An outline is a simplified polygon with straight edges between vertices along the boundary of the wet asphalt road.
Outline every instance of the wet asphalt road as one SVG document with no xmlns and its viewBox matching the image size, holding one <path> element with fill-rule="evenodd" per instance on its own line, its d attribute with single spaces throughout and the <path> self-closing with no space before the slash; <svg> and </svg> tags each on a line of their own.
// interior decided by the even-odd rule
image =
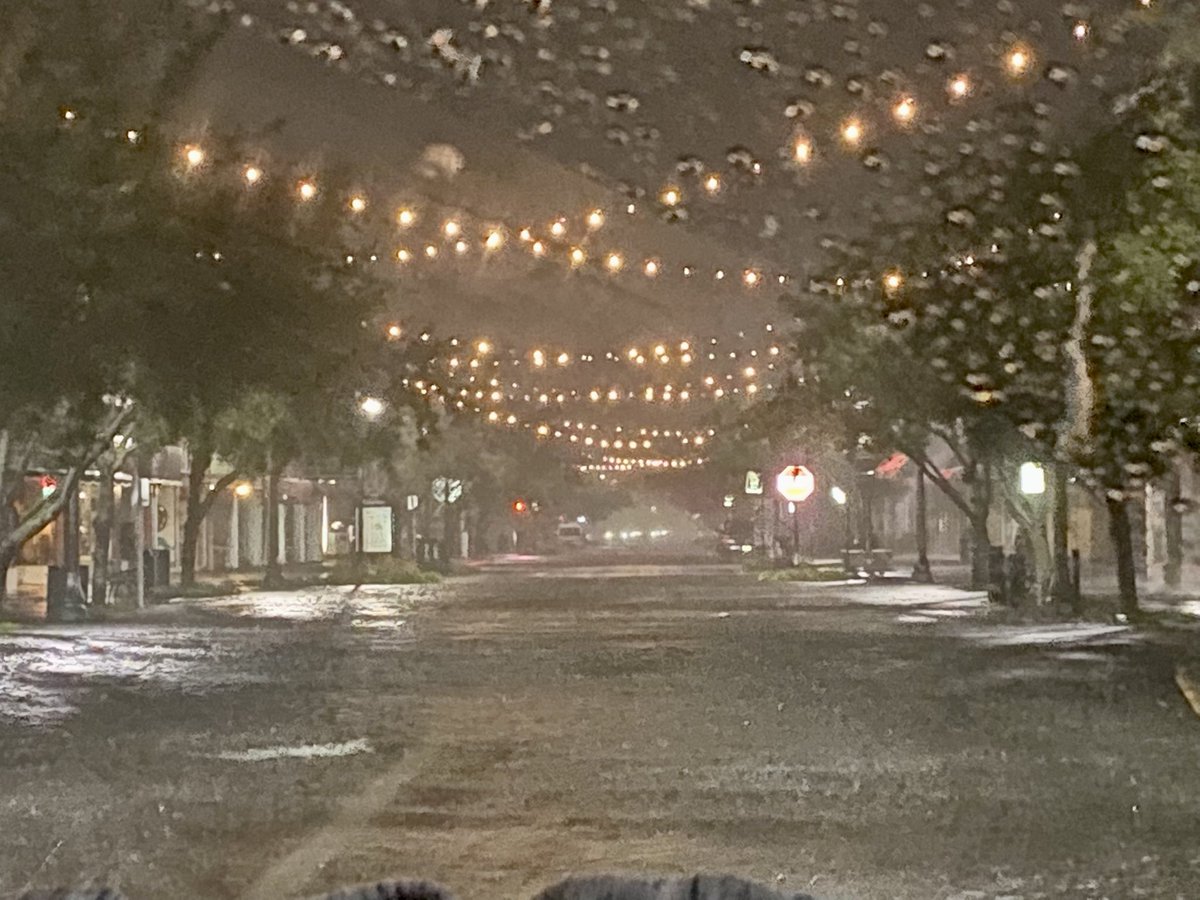
<svg viewBox="0 0 1200 900">
<path fill-rule="evenodd" d="M 978 600 L 940 588 L 765 585 L 721 569 L 628 568 L 519 570 L 435 586 L 322 590 L 247 596 L 170 608 L 134 625 L 0 628 L 0 897 L 34 886 L 108 883 L 135 897 L 292 897 L 391 874 L 440 879 L 466 898 L 521 898 L 568 872 L 725 870 L 834 898 L 1200 897 L 1200 725 L 1171 682 L 1181 643 L 1143 640 L 1124 629 L 1017 629 L 983 622 Z"/>
</svg>

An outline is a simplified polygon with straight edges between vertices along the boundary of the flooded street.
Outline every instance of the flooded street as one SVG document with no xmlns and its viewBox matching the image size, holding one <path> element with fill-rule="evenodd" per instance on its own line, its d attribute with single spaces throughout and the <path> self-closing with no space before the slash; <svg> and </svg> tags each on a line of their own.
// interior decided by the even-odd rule
<svg viewBox="0 0 1200 900">
<path fill-rule="evenodd" d="M 156 608 L 147 623 L 77 627 L 9 626 L 0 635 L 0 859 L 0 896 L 34 886 L 106 884 L 132 896 L 271 897 L 304 895 L 363 880 L 402 875 L 438 879 L 464 897 L 526 897 L 567 873 L 583 871 L 728 871 L 829 898 L 1192 897 L 1200 872 L 1194 834 L 1200 815 L 1200 726 L 1171 681 L 1179 649 L 1116 627 L 1021 628 L 986 624 L 974 596 L 939 587 L 762 584 L 719 568 L 691 573 L 648 565 L 606 572 L 526 568 L 426 586 L 263 593 Z"/>
</svg>

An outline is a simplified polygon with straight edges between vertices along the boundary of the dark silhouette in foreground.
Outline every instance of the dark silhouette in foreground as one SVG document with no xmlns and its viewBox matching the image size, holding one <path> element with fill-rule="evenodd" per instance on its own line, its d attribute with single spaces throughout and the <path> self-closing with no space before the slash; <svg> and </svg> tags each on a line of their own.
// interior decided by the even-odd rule
<svg viewBox="0 0 1200 900">
<path fill-rule="evenodd" d="M 609 875 L 571 877 L 542 891 L 533 900 L 815 900 L 810 895 L 779 891 L 735 876 L 699 874 L 689 877 L 651 878 Z M 454 895 L 439 885 L 425 881 L 386 881 L 343 889 L 311 900 L 455 900 Z M 122 894 L 104 888 L 88 890 L 62 889 L 24 893 L 19 900 L 123 900 Z"/>
</svg>

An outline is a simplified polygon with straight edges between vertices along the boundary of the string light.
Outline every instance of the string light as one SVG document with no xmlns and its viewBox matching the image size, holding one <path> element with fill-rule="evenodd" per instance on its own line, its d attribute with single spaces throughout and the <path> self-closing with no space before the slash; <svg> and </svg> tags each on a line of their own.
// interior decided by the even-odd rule
<svg viewBox="0 0 1200 900">
<path fill-rule="evenodd" d="M 386 332 L 389 339 L 396 340 L 403 336 L 403 328 L 397 323 L 393 323 L 388 325 Z"/>
<path fill-rule="evenodd" d="M 188 168 L 193 169 L 200 167 L 205 161 L 206 155 L 203 149 L 197 145 L 188 145 L 184 150 L 184 158 Z"/>
<path fill-rule="evenodd" d="M 461 232 L 461 225 L 457 220 L 451 219 L 445 222 L 443 226 L 443 232 L 446 238 L 456 238 Z"/>
<path fill-rule="evenodd" d="M 748 269 L 743 274 L 743 282 L 749 287 L 753 287 L 757 285 L 760 279 L 760 275 L 756 271 Z"/>
<path fill-rule="evenodd" d="M 1028 70 L 1031 64 L 1031 53 L 1023 46 L 1019 45 L 1012 48 L 1008 54 L 1006 62 L 1008 70 L 1015 78 L 1025 74 Z"/>
<path fill-rule="evenodd" d="M 365 211 L 367 207 L 367 201 L 365 197 L 361 195 L 353 195 L 348 203 L 350 210 L 354 213 L 361 213 Z"/>
<path fill-rule="evenodd" d="M 485 239 L 485 248 L 490 251 L 495 251 L 501 248 L 504 242 L 504 237 L 502 232 L 498 229 L 494 229 L 489 231 Z"/>
<path fill-rule="evenodd" d="M 682 199 L 682 195 L 679 189 L 673 186 L 667 186 L 660 194 L 660 200 L 666 206 L 673 207 L 679 204 Z"/>
<path fill-rule="evenodd" d="M 807 137 L 800 137 L 795 140 L 793 148 L 793 157 L 794 161 L 800 164 L 806 164 L 811 160 L 813 152 L 812 142 Z"/>
<path fill-rule="evenodd" d="M 305 201 L 313 200 L 317 193 L 317 188 L 314 182 L 310 180 L 302 180 L 297 187 L 297 191 L 300 198 Z"/>
<path fill-rule="evenodd" d="M 884 284 L 889 291 L 897 291 L 902 287 L 904 279 L 901 273 L 893 271 L 888 273 L 884 279 Z"/>
<path fill-rule="evenodd" d="M 244 166 L 243 173 L 243 178 L 248 185 L 255 185 L 261 180 L 263 172 L 260 168 L 252 164 Z"/>
<path fill-rule="evenodd" d="M 438 256 L 438 248 L 431 244 L 425 246 L 425 254 L 427 258 L 433 259 Z"/>
<path fill-rule="evenodd" d="M 1073 37 L 1078 41 L 1085 41 L 1089 35 L 1090 29 L 1089 25 L 1086 21 L 1080 20 L 1075 23 L 1072 30 Z"/>
<path fill-rule="evenodd" d="M 583 265 L 586 261 L 587 257 L 585 252 L 580 247 L 575 247 L 570 250 L 570 261 L 573 266 L 577 267 Z"/>
<path fill-rule="evenodd" d="M 843 141 L 849 145 L 857 145 L 862 139 L 864 132 L 863 124 L 857 119 L 852 118 L 843 123 L 841 134 Z"/>
<path fill-rule="evenodd" d="M 595 230 L 601 228 L 605 222 L 605 217 L 603 211 L 599 209 L 593 209 L 588 213 L 587 220 L 587 225 L 590 229 Z"/>
<path fill-rule="evenodd" d="M 649 260 L 645 262 L 644 271 L 647 277 L 656 277 L 659 272 L 659 264 L 654 260 Z"/>
<path fill-rule="evenodd" d="M 411 254 L 407 249 L 401 248 L 396 251 L 396 258 L 399 263 L 408 263 L 412 258 Z"/>
<path fill-rule="evenodd" d="M 970 95 L 972 88 L 971 79 L 965 74 L 960 74 L 953 77 L 948 83 L 947 90 L 952 100 L 961 100 L 966 98 Z"/>
<path fill-rule="evenodd" d="M 720 176 L 715 173 L 710 173 L 705 177 L 704 184 L 705 190 L 710 194 L 715 194 L 720 192 L 722 186 Z"/>
<path fill-rule="evenodd" d="M 404 227 L 410 227 L 416 220 L 416 215 L 411 209 L 403 208 L 397 212 L 396 219 L 399 226 Z"/>
<path fill-rule="evenodd" d="M 623 266 L 623 258 L 619 253 L 613 252 L 608 255 L 606 262 L 607 268 L 612 272 L 619 272 Z"/>
<path fill-rule="evenodd" d="M 463 240 L 459 240 L 455 245 L 455 252 L 461 255 L 464 254 L 468 251 L 469 247 L 467 243 Z"/>
<path fill-rule="evenodd" d="M 519 239 L 523 242 L 528 242 L 532 240 L 532 234 L 529 228 L 524 227 L 519 230 Z"/>
<path fill-rule="evenodd" d="M 534 255 L 540 257 L 544 255 L 545 251 L 545 244 L 539 240 L 532 243 L 531 250 Z"/>
<path fill-rule="evenodd" d="M 476 347 L 477 352 L 481 355 L 486 355 L 490 353 L 492 349 L 491 344 L 486 340 L 481 340 L 477 342 Z"/>
<path fill-rule="evenodd" d="M 915 101 L 910 97 L 905 97 L 898 102 L 893 109 L 893 116 L 897 121 L 903 125 L 910 124 L 915 118 L 917 109 Z"/>
<path fill-rule="evenodd" d="M 566 224 L 561 218 L 553 222 L 550 227 L 551 234 L 555 237 L 562 237 L 566 231 Z"/>
</svg>

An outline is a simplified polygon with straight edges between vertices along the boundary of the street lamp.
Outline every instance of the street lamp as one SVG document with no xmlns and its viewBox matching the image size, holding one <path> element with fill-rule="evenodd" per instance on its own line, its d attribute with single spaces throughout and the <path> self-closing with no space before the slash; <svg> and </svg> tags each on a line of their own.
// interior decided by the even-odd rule
<svg viewBox="0 0 1200 900">
<path fill-rule="evenodd" d="M 1025 495 L 1030 496 L 1043 495 L 1046 491 L 1046 475 L 1043 466 L 1039 463 L 1030 461 L 1022 464 L 1019 470 L 1019 483 L 1021 492 Z"/>
<path fill-rule="evenodd" d="M 372 396 L 366 396 L 359 401 L 359 409 L 362 415 L 369 421 L 373 421 L 377 419 L 382 415 L 386 408 L 386 403 L 382 399 Z"/>
</svg>

